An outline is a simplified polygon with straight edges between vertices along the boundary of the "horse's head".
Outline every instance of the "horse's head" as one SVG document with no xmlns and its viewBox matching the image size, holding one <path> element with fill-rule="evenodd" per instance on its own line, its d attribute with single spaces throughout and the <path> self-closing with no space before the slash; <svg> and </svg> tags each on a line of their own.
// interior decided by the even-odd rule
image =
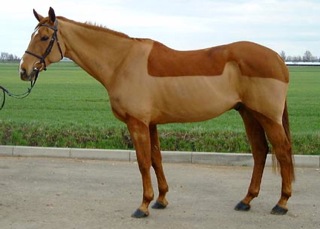
<svg viewBox="0 0 320 229">
<path fill-rule="evenodd" d="M 38 73 L 43 70 L 46 70 L 46 68 L 49 64 L 60 61 L 63 57 L 64 52 L 65 48 L 62 41 L 61 43 L 60 35 L 58 31 L 58 21 L 55 15 L 54 11 L 50 6 L 48 17 L 44 17 L 40 15 L 34 10 L 33 11 L 34 15 L 39 22 L 31 36 L 31 40 L 28 46 L 27 50 L 23 56 L 20 63 L 20 75 L 22 80 L 33 81 Z"/>
</svg>

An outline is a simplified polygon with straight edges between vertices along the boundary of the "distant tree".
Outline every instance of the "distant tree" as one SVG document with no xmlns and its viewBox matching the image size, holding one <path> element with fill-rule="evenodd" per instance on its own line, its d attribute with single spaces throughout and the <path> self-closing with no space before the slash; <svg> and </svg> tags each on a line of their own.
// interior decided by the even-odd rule
<svg viewBox="0 0 320 229">
<path fill-rule="evenodd" d="M 312 53 L 308 50 L 304 53 L 303 60 L 305 62 L 309 62 L 313 61 L 314 57 L 313 59 Z"/>
<path fill-rule="evenodd" d="M 0 59 L 3 60 L 7 60 L 8 58 L 8 56 L 9 54 L 5 52 L 1 52 L 1 54 Z"/>
<path fill-rule="evenodd" d="M 281 51 L 279 55 L 280 55 L 280 56 L 283 60 L 284 61 L 288 60 L 286 59 L 286 55 L 284 51 Z"/>
</svg>

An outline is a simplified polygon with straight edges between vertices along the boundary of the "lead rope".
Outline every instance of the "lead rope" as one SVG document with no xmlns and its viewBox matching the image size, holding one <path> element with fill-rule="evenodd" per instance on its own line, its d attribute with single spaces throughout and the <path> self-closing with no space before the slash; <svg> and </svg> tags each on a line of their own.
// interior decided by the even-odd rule
<svg viewBox="0 0 320 229">
<path fill-rule="evenodd" d="M 3 99 L 2 100 L 2 104 L 1 101 L 1 97 L 0 100 L 0 104 L 1 102 L 0 109 L 1 111 L 3 107 L 4 107 L 6 99 L 6 95 L 7 95 L 16 99 L 22 99 L 27 97 L 31 92 L 37 80 L 39 73 L 39 71 L 37 71 L 34 80 L 30 82 L 30 86 L 27 90 L 26 92 L 20 94 L 16 94 L 12 93 L 7 89 L 0 85 L 0 89 L 2 90 L 2 95 Z"/>
</svg>

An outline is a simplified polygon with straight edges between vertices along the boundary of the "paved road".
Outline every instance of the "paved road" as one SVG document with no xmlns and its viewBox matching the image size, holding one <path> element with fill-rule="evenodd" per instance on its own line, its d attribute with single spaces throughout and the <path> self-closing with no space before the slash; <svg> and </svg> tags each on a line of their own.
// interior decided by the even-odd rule
<svg viewBox="0 0 320 229">
<path fill-rule="evenodd" d="M 246 192 L 251 174 L 251 167 L 225 167 L 189 164 L 172 164 L 168 163 L 164 165 L 170 188 L 168 195 L 169 205 L 166 210 L 158 210 L 150 209 L 150 217 L 143 219 L 135 219 L 130 217 L 131 213 L 139 206 L 141 198 L 141 181 L 137 164 L 132 162 L 46 158 L 0 157 L 0 229 L 15 228 L 55 228 L 91 228 L 175 228 L 250 228 L 320 228 L 320 170 L 315 168 L 300 168 L 296 169 L 297 179 L 294 185 L 294 194 L 289 203 L 289 213 L 284 216 L 276 216 L 268 214 L 278 199 L 280 190 L 280 177 L 272 173 L 271 168 L 266 169 L 260 197 L 253 201 L 251 211 L 246 213 L 234 211 L 233 207 L 243 196 Z"/>
</svg>

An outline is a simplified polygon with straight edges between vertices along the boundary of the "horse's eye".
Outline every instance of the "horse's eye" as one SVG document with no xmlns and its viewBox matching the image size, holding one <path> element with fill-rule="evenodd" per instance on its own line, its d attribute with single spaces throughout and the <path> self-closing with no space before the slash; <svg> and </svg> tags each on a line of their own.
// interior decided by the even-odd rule
<svg viewBox="0 0 320 229">
<path fill-rule="evenodd" d="M 41 41 L 45 41 L 49 39 L 49 37 L 47 36 L 43 36 L 42 38 L 41 36 Z"/>
</svg>

